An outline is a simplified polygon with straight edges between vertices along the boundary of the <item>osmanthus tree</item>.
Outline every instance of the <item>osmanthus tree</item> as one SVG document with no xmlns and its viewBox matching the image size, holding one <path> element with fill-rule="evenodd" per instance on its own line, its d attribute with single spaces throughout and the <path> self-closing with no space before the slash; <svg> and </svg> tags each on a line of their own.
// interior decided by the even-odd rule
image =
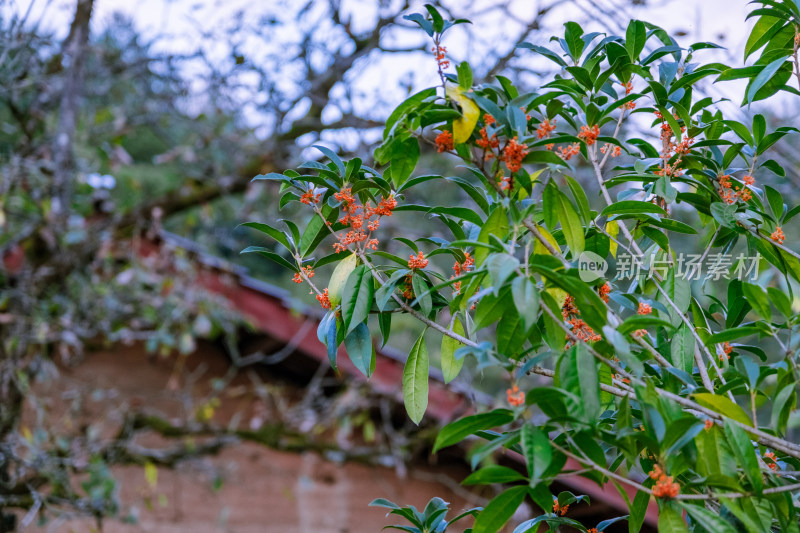
<svg viewBox="0 0 800 533">
<path fill-rule="evenodd" d="M 659 531 L 798 531 L 800 446 L 786 437 L 789 418 L 797 405 L 799 322 L 791 301 L 800 276 L 800 254 L 785 245 L 789 223 L 797 214 L 768 183 L 785 170 L 768 156 L 769 147 L 796 128 L 767 129 L 764 117 L 756 114 L 751 124 L 730 120 L 695 87 L 702 79 L 750 78 L 744 102 L 768 98 L 783 88 L 797 65 L 799 2 L 766 0 L 752 13 L 759 18 L 746 52 L 765 50 L 755 66 L 740 69 L 695 61 L 711 43 L 681 46 L 657 25 L 632 20 L 624 36 L 587 33 L 570 21 L 551 48 L 522 42 L 517 53 L 540 55 L 561 67 L 555 78 L 527 93 L 498 75 L 497 82 L 473 86 L 469 63 L 450 66 L 443 39 L 449 28 L 466 20 L 447 21 L 434 9 L 407 16 L 431 37 L 442 85 L 412 95 L 392 112 L 374 157 L 382 172 L 319 147 L 329 162 L 306 162 L 298 170 L 256 177 L 282 183 L 281 205 L 301 201 L 311 216 L 302 228 L 287 219 L 285 230 L 251 222 L 288 250 L 288 255 L 253 246 L 244 251 L 260 253 L 294 271 L 296 283 L 308 283 L 327 312 L 317 331 L 334 367 L 341 343 L 355 366 L 368 377 L 376 364 L 370 322 L 376 322 L 385 344 L 396 314 L 411 315 L 426 327 L 408 354 L 402 384 L 408 416 L 419 424 L 427 405 L 429 362 L 426 338 L 441 337 L 441 366 L 446 382 L 456 378 L 467 356 L 476 359 L 478 368 L 501 367 L 510 379 L 503 407 L 466 416 L 441 429 L 433 452 L 476 436 L 484 442 L 470 452 L 476 469 L 465 484 L 503 484 L 507 487 L 474 515 L 473 533 L 498 531 L 529 497 L 543 514 L 515 526 L 518 533 L 568 525 L 582 531 L 603 531 L 612 521 L 627 520 L 631 532 L 640 530 L 651 498 L 659 503 Z M 583 524 L 563 516 L 570 505 L 589 504 L 587 496 L 550 492 L 552 481 L 571 472 L 621 493 L 631 513 L 600 524 Z M 408 259 L 385 251 L 379 227 L 386 216 L 413 216 L 432 215 L 430 236 L 397 239 L 409 248 Z M 445 531 L 447 504 L 435 498 L 423 512 L 382 500 L 373 502 L 408 520 L 407 531 Z M 466 191 L 474 207 L 407 202 L 406 192 L 430 180 Z M 465 177 L 414 176 L 421 144 L 433 145 L 443 157 L 458 157 Z M 518 452 L 527 464 L 526 474 L 484 461 L 503 447 Z M 589 164 L 597 184 L 587 191 L 570 174 L 570 164 L 582 158 Z M 651 124 L 653 139 L 626 138 L 623 125 L 630 119 Z M 525 391 L 522 377 L 532 373 L 552 382 Z M 336 262 L 327 284 L 314 270 Z M 598 212 L 590 207 L 596 195 L 606 204 Z M 448 270 L 435 267 L 438 257 L 448 258 Z M 694 241 L 703 245 L 684 251 L 679 246 Z M 695 284 L 690 263 L 703 272 Z"/>
</svg>

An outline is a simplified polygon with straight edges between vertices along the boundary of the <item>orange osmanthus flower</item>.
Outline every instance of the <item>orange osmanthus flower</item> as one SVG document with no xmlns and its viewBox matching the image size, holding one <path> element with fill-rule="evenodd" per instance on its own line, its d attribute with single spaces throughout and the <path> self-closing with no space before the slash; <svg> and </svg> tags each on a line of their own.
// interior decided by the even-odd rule
<svg viewBox="0 0 800 533">
<path fill-rule="evenodd" d="M 424 256 L 423 252 L 419 251 L 416 257 L 413 254 L 409 256 L 410 258 L 408 262 L 408 267 L 411 269 L 420 269 L 424 268 L 428 265 L 429 261 Z"/>
<path fill-rule="evenodd" d="M 524 405 L 525 401 L 525 393 L 519 390 L 518 386 L 515 385 L 511 388 L 507 389 L 507 399 L 508 403 L 512 406 L 517 407 Z"/>
<path fill-rule="evenodd" d="M 537 128 L 537 135 L 539 139 L 548 138 L 552 132 L 556 129 L 555 121 L 551 122 L 547 119 L 543 120 Z"/>
<path fill-rule="evenodd" d="M 569 505 L 560 506 L 557 499 L 554 498 L 553 511 L 556 514 L 558 514 L 562 516 L 566 514 L 568 510 L 569 506 Z"/>
<path fill-rule="evenodd" d="M 653 489 L 653 495 L 657 498 L 663 498 L 665 499 L 674 498 L 678 496 L 681 487 L 676 483 L 673 482 L 672 476 L 667 476 L 660 466 L 656 464 L 653 469 L 649 474 L 650 478 L 657 481 Z"/>
<path fill-rule="evenodd" d="M 777 227 L 776 231 L 771 234 L 771 239 L 775 242 L 779 244 L 783 244 L 785 240 L 785 236 L 783 231 L 781 227 Z"/>
<path fill-rule="evenodd" d="M 331 303 L 329 299 L 328 289 L 326 287 L 322 293 L 317 295 L 316 297 L 320 304 L 324 309 L 331 309 Z"/>
<path fill-rule="evenodd" d="M 454 149 L 454 143 L 452 134 L 450 131 L 444 130 L 436 137 L 435 142 L 439 153 L 452 150 Z"/>
<path fill-rule="evenodd" d="M 763 455 L 764 460 L 765 459 L 769 459 L 769 461 L 765 461 L 770 469 L 773 470 L 777 470 L 778 468 L 776 455 L 772 452 L 768 452 Z"/>
<path fill-rule="evenodd" d="M 639 304 L 637 313 L 641 315 L 648 315 L 652 313 L 652 308 L 649 304 L 641 302 Z"/>
<path fill-rule="evenodd" d="M 311 266 L 305 266 L 301 269 L 306 278 L 313 278 L 315 274 Z M 303 283 L 304 279 L 300 272 L 294 274 L 292 281 L 296 283 Z"/>
<path fill-rule="evenodd" d="M 573 155 L 577 155 L 580 151 L 580 146 L 577 142 L 565 148 L 563 147 L 558 147 L 557 150 L 560 156 L 566 161 L 570 160 Z"/>
<path fill-rule="evenodd" d="M 300 202 L 309 205 L 319 203 L 321 194 L 320 193 L 314 194 L 314 189 L 310 189 L 300 197 Z"/>
<path fill-rule="evenodd" d="M 595 144 L 596 140 L 599 135 L 599 126 L 595 125 L 590 128 L 587 126 L 581 126 L 581 130 L 577 136 L 585 142 L 588 146 Z"/>
<path fill-rule="evenodd" d="M 512 173 L 520 170 L 524 157 L 529 153 L 525 144 L 518 143 L 516 135 L 508 143 L 504 149 L 502 161 L 505 161 L 507 167 Z"/>
</svg>

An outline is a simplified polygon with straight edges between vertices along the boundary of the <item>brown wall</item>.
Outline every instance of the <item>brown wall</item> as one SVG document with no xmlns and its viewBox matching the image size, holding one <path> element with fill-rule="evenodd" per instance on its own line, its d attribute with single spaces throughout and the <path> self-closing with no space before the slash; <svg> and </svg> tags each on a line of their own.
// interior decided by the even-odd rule
<svg viewBox="0 0 800 533">
<path fill-rule="evenodd" d="M 218 456 L 198 459 L 183 463 L 175 470 L 159 468 L 157 486 L 149 486 L 141 466 L 114 467 L 113 472 L 121 487 L 122 515 L 128 514 L 132 507 L 138 509 L 139 523 L 134 525 L 108 520 L 102 531 L 115 533 L 144 532 L 204 532 L 319 533 L 374 532 L 395 521 L 385 518 L 386 510 L 366 507 L 373 498 L 382 497 L 421 508 L 433 496 L 444 497 L 457 512 L 472 506 L 450 489 L 467 474 L 459 468 L 450 472 L 413 466 L 405 479 L 399 478 L 394 469 L 351 463 L 337 464 L 323 459 L 315 452 L 295 453 L 276 451 L 254 443 L 241 443 L 226 448 Z M 186 365 L 180 374 L 174 374 L 175 358 L 148 358 L 139 345 L 93 353 L 73 369 L 62 369 L 59 379 L 39 387 L 43 402 L 50 404 L 51 424 L 66 433 L 81 425 L 93 425 L 109 436 L 115 433 L 125 411 L 132 405 L 144 410 L 180 418 L 186 415 L 187 395 L 200 397 L 208 391 L 208 378 L 222 377 L 227 369 L 226 357 L 211 347 L 204 346 L 186 359 Z M 218 414 L 226 419 L 239 412 L 244 426 L 258 410 L 253 396 L 244 392 L 251 381 L 242 375 L 229 387 L 240 392 L 235 398 L 223 399 Z M 42 526 L 28 526 L 24 531 L 84 532 L 92 530 L 92 520 L 57 520 Z M 265 386 L 292 396 L 294 387 L 260 373 Z M 193 370 L 203 376 L 194 387 L 188 387 L 185 375 Z M 143 446 L 164 445 L 162 440 L 150 437 L 140 441 Z M 222 478 L 222 486 L 215 491 L 214 479 Z"/>
</svg>

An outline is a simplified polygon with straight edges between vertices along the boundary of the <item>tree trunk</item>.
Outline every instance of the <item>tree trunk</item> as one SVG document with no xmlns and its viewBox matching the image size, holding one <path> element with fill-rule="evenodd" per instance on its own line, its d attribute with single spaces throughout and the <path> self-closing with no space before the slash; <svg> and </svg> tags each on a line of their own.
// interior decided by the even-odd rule
<svg viewBox="0 0 800 533">
<path fill-rule="evenodd" d="M 52 214 L 55 222 L 63 223 L 60 227 L 65 229 L 71 206 L 74 174 L 74 162 L 73 145 L 77 120 L 78 103 L 83 89 L 83 67 L 87 53 L 90 22 L 94 0 L 77 0 L 75 13 L 68 36 L 64 43 L 62 52 L 65 74 L 61 95 L 59 119 L 53 146 L 54 164 L 52 203 Z"/>
</svg>

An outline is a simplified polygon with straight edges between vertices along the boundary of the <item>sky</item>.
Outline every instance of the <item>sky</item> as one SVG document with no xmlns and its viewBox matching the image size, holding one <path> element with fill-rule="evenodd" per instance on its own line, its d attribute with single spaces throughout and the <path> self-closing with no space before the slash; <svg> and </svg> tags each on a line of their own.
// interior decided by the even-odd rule
<svg viewBox="0 0 800 533">
<path fill-rule="evenodd" d="M 227 55 L 229 51 L 213 38 L 205 37 L 203 33 L 216 31 L 240 9 L 245 13 L 245 22 L 256 17 L 266 9 L 298 4 L 298 0 L 142 0 L 95 0 L 93 31 L 100 31 L 116 12 L 123 12 L 132 18 L 145 36 L 161 36 L 158 46 L 170 52 L 192 52 L 199 43 L 213 54 Z M 743 45 L 752 23 L 743 20 L 748 9 L 748 0 L 647 0 L 645 8 L 636 8 L 634 0 L 607 0 L 619 4 L 630 15 L 659 25 L 678 38 L 681 44 L 702 41 L 714 41 L 729 48 L 726 52 L 702 52 L 704 61 L 716 60 L 741 65 Z M 371 62 L 366 68 L 372 70 L 358 79 L 359 96 L 355 98 L 356 106 L 369 113 L 375 93 L 384 95 L 390 86 L 396 93 L 385 99 L 400 102 L 405 94 L 399 91 L 401 76 L 410 76 L 414 91 L 437 83 L 436 74 L 430 63 L 421 62 L 409 57 L 398 60 L 396 56 Z M 66 35 L 76 0 L 0 0 L 0 9 L 31 10 L 31 21 L 41 20 L 42 27 L 59 35 Z M 596 7 L 594 0 L 575 0 L 563 4 L 551 20 L 589 19 L 584 25 L 585 31 L 602 30 L 603 13 L 592 14 Z M 372 24 L 377 0 L 342 0 L 350 9 L 354 26 Z M 463 53 L 457 60 L 478 56 L 486 52 L 467 40 L 455 29 L 450 37 L 449 48 Z M 505 36 L 515 34 L 507 17 L 479 21 L 490 37 L 495 35 L 499 44 Z M 712 87 L 716 98 L 726 97 L 732 100 L 731 107 L 738 109 L 743 87 L 728 83 Z M 511 13 L 523 20 L 542 5 L 542 0 L 511 0 Z M 492 4 L 493 0 L 473 0 L 471 4 L 475 10 Z M 422 11 L 422 1 L 414 1 L 412 11 Z M 257 55 L 260 44 L 252 44 L 249 53 Z M 445 4 L 458 5 L 461 0 L 445 0 Z"/>
</svg>

